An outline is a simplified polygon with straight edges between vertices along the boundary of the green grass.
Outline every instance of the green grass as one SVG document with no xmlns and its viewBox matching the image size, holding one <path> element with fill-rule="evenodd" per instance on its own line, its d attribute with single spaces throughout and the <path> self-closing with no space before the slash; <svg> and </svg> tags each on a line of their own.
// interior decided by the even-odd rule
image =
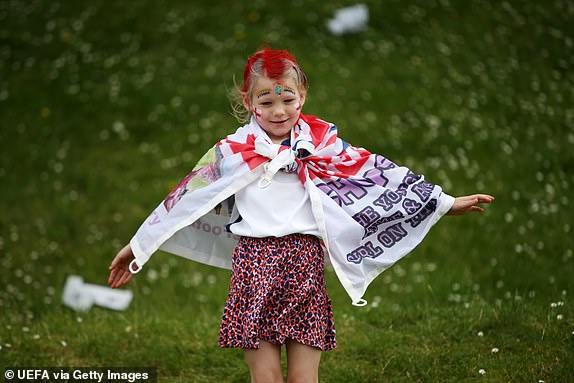
<svg viewBox="0 0 574 383">
<path fill-rule="evenodd" d="M 473 1 L 368 1 L 371 17 L 367 31 L 338 38 L 327 33 L 324 22 L 345 2 L 296 1 L 289 3 L 222 1 L 211 5 L 198 1 L 81 2 L 17 1 L 0 1 L 0 312 L 0 361 L 3 366 L 157 366 L 160 382 L 247 382 L 249 376 L 240 351 L 217 349 L 218 325 L 227 292 L 229 272 L 200 265 L 166 254 L 157 254 L 131 285 L 136 297 L 127 311 L 119 313 L 97 308 L 80 315 L 62 306 L 60 298 L 66 276 L 77 273 L 90 283 L 106 284 L 108 263 L 154 207 L 215 141 L 237 128 L 225 92 L 241 74 L 246 57 L 265 42 L 293 51 L 306 71 L 311 85 L 304 111 L 336 123 L 344 139 L 410 167 L 455 195 L 484 191 L 498 198 L 485 214 L 443 219 L 413 253 L 379 277 L 367 291 L 368 307 L 354 308 L 332 272 L 328 276 L 329 291 L 334 303 L 339 349 L 323 354 L 320 382 L 570 382 L 574 376 L 574 268 L 571 188 L 574 184 L 574 26 L 574 6 L 569 1 L 525 2 Z"/>
</svg>

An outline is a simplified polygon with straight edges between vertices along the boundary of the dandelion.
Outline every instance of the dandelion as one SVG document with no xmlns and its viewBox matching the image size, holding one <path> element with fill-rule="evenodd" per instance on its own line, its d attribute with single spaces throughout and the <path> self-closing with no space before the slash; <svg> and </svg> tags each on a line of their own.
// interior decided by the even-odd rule
<svg viewBox="0 0 574 383">
<path fill-rule="evenodd" d="M 61 340 L 60 343 L 62 346 L 62 347 L 66 347 L 67 346 L 67 342 L 65 340 Z"/>
<path fill-rule="evenodd" d="M 562 314 L 558 314 L 556 317 L 557 320 L 562 320 L 563 319 L 563 315 Z"/>
<path fill-rule="evenodd" d="M 479 369 L 478 372 L 480 375 L 485 375 L 486 373 L 485 369 Z"/>
<path fill-rule="evenodd" d="M 159 277 L 159 273 L 154 269 L 150 269 L 147 274 L 147 280 L 151 282 L 155 282 L 158 278 Z"/>
<path fill-rule="evenodd" d="M 108 130 L 103 130 L 101 132 L 100 130 L 99 136 L 100 140 L 104 141 L 108 139 L 110 135 Z"/>
<path fill-rule="evenodd" d="M 47 118 L 51 115 L 51 111 L 50 108 L 46 107 L 43 107 L 41 111 L 41 115 L 43 118 Z"/>
<path fill-rule="evenodd" d="M 494 355 L 495 354 L 499 352 L 499 349 L 495 347 L 491 349 L 491 351 Z"/>
<path fill-rule="evenodd" d="M 477 336 L 482 337 L 483 337 L 484 333 L 481 331 L 480 330 L 477 334 Z"/>
<path fill-rule="evenodd" d="M 36 340 L 40 339 L 40 335 L 38 334 L 36 334 L 31 337 L 35 340 Z"/>
</svg>

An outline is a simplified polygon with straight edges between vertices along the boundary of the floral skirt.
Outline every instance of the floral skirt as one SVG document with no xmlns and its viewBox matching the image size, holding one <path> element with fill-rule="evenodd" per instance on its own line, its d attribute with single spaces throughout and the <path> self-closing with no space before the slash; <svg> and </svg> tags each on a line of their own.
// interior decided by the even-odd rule
<svg viewBox="0 0 574 383">
<path fill-rule="evenodd" d="M 293 234 L 282 237 L 267 237 L 263 238 L 241 237 L 233 253 L 230 290 L 225 307 L 219 333 L 219 346 L 247 349 L 257 349 L 261 340 L 276 344 L 284 344 L 288 339 L 323 350 L 330 350 L 336 348 L 335 331 L 331 299 L 327 296 L 324 274 L 324 254 L 318 238 L 311 235 Z"/>
</svg>

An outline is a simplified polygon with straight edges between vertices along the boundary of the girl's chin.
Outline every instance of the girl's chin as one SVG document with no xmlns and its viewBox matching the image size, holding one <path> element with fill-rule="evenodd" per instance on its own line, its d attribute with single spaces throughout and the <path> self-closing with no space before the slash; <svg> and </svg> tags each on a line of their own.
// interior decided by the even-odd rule
<svg viewBox="0 0 574 383">
<path fill-rule="evenodd" d="M 282 134 L 274 133 L 268 134 L 272 140 L 281 141 L 290 138 L 290 132 L 289 132 Z"/>
<path fill-rule="evenodd" d="M 273 129 L 275 130 L 267 131 L 268 136 L 274 141 L 282 141 L 286 139 L 290 138 L 291 133 L 291 129 L 280 129 L 282 130 Z"/>
</svg>

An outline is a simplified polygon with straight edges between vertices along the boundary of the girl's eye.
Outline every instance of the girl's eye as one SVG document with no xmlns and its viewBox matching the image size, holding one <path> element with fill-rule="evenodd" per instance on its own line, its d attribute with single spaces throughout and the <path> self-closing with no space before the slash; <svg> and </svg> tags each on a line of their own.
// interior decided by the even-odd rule
<svg viewBox="0 0 574 383">
<path fill-rule="evenodd" d="M 286 98 L 285 103 L 290 103 L 294 101 L 294 99 L 287 99 Z"/>
<path fill-rule="evenodd" d="M 261 105 L 266 106 L 271 106 L 272 104 L 271 102 L 267 101 L 268 102 L 264 102 L 260 103 Z"/>
</svg>

